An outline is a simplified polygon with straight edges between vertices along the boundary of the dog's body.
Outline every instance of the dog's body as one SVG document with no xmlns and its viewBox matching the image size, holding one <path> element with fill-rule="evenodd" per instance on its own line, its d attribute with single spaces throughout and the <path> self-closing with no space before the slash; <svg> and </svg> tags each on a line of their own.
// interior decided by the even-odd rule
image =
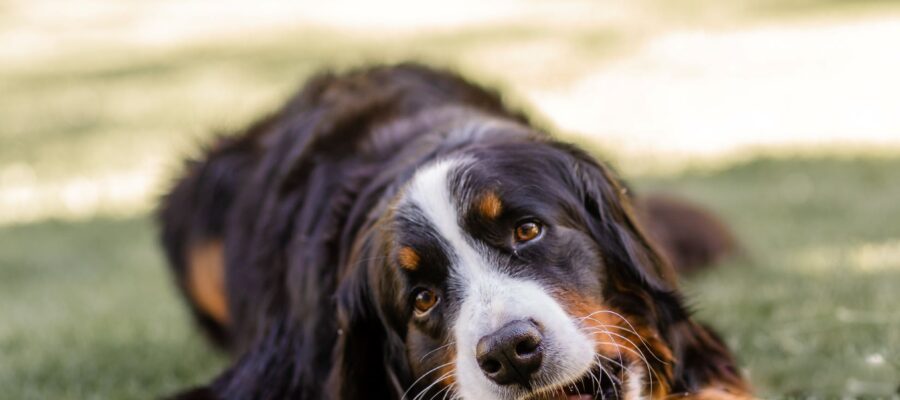
<svg viewBox="0 0 900 400">
<path fill-rule="evenodd" d="M 611 174 L 587 155 L 536 130 L 523 115 L 506 109 L 498 96 L 448 73 L 410 64 L 316 77 L 280 111 L 240 135 L 221 139 L 201 160 L 190 164 L 186 175 L 165 199 L 161 212 L 163 241 L 178 282 L 200 324 L 213 339 L 233 354 L 235 363 L 207 387 L 184 393 L 184 398 L 261 399 L 425 399 L 458 398 L 473 400 L 635 398 L 685 394 L 699 398 L 747 396 L 747 388 L 725 346 L 710 330 L 692 321 L 678 294 L 673 269 L 658 254 L 630 211 L 631 201 Z"/>
</svg>

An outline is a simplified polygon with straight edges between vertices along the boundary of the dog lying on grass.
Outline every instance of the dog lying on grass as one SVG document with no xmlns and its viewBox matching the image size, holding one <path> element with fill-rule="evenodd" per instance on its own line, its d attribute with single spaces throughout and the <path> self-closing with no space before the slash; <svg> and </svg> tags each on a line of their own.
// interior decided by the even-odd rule
<svg viewBox="0 0 900 400">
<path fill-rule="evenodd" d="M 190 163 L 161 206 L 162 240 L 180 289 L 204 332 L 234 357 L 232 365 L 208 385 L 179 394 L 182 399 L 446 399 L 487 400 L 688 398 L 720 399 L 749 397 L 749 390 L 727 348 L 712 330 L 696 322 L 684 306 L 673 266 L 686 270 L 718 259 L 733 250 L 733 240 L 713 216 L 693 205 L 667 198 L 633 198 L 607 166 L 570 144 L 559 142 L 530 124 L 526 116 L 505 106 L 499 95 L 447 72 L 410 63 L 316 76 L 280 110 L 237 135 L 221 138 L 200 158 Z"/>
</svg>

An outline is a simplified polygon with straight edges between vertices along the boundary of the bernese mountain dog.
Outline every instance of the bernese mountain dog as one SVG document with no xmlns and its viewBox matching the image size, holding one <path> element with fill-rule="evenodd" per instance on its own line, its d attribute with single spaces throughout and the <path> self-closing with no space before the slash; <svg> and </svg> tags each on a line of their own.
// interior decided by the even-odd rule
<svg viewBox="0 0 900 400">
<path fill-rule="evenodd" d="M 506 105 L 499 95 L 449 72 L 415 64 L 401 64 L 317 75 L 280 110 L 237 135 L 221 137 L 188 167 L 161 204 L 162 241 L 177 282 L 198 323 L 212 340 L 232 355 L 232 364 L 209 384 L 175 395 L 183 399 L 247 399 L 546 400 L 667 398 L 716 399 L 748 398 L 751 394 L 725 344 L 711 329 L 693 320 L 678 290 L 673 261 L 683 267 L 712 260 L 729 247 L 727 232 L 707 213 L 674 200 L 650 201 L 632 195 L 609 168 L 573 145 L 557 141 Z"/>
</svg>

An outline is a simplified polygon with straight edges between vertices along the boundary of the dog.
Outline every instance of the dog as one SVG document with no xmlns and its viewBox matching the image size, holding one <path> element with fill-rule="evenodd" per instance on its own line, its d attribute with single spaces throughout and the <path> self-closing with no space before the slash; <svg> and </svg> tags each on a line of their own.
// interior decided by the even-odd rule
<svg viewBox="0 0 900 400">
<path fill-rule="evenodd" d="M 637 201 L 609 168 L 575 146 L 555 140 L 504 103 L 500 95 L 450 72 L 417 64 L 399 64 L 317 75 L 278 111 L 237 135 L 221 137 L 198 158 L 188 162 L 185 172 L 162 201 L 159 214 L 162 242 L 177 284 L 203 331 L 232 356 L 232 365 L 210 383 L 175 395 L 181 399 L 370 399 L 561 400 L 662 398 L 725 399 L 748 398 L 751 392 L 726 345 L 711 329 L 693 320 L 678 290 L 673 259 L 681 269 L 716 259 L 730 247 L 730 239 L 707 245 L 704 238 L 731 238 L 710 213 L 674 201 Z M 668 244 L 681 223 L 701 233 Z"/>
</svg>

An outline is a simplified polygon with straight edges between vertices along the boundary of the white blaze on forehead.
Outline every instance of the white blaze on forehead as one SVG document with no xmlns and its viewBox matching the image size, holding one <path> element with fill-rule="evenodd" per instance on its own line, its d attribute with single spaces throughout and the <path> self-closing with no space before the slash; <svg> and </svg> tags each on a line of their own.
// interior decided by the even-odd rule
<svg viewBox="0 0 900 400">
<path fill-rule="evenodd" d="M 578 378 L 589 370 L 592 365 L 594 353 L 593 343 L 589 337 L 581 332 L 573 320 L 541 285 L 532 279 L 514 277 L 504 273 L 500 259 L 486 246 L 479 244 L 467 237 L 461 226 L 461 216 L 465 211 L 465 199 L 454 199 L 454 192 L 449 185 L 453 173 L 465 174 L 464 169 L 474 161 L 470 159 L 450 159 L 436 162 L 422 169 L 413 177 L 407 192 L 408 202 L 416 206 L 426 221 L 444 240 L 452 262 L 449 284 L 458 291 L 460 306 L 457 314 L 451 321 L 457 348 L 457 376 L 460 394 L 466 399 L 490 400 L 508 398 L 508 391 L 488 380 L 482 373 L 475 359 L 475 347 L 481 338 L 494 332 L 507 323 L 522 319 L 531 319 L 543 328 L 543 366 L 536 376 L 541 382 L 561 384 Z"/>
<path fill-rule="evenodd" d="M 490 255 L 479 252 L 467 238 L 461 226 L 461 216 L 465 211 L 465 199 L 454 199 L 455 194 L 449 186 L 452 173 L 464 173 L 463 169 L 474 161 L 470 159 L 449 159 L 439 161 L 419 171 L 414 177 L 408 192 L 410 201 L 419 209 L 430 226 L 435 229 L 448 246 L 449 255 L 453 261 L 450 283 L 465 292 L 469 292 L 473 283 L 487 282 L 492 278 L 497 278 L 498 273 L 489 261 Z M 459 178 L 464 182 L 464 177 Z"/>
<path fill-rule="evenodd" d="M 408 193 L 410 202 L 416 205 L 430 224 L 447 243 L 458 259 L 455 267 L 475 267 L 481 264 L 477 253 L 466 240 L 460 226 L 460 212 L 454 204 L 453 199 L 453 194 L 450 189 L 450 178 L 451 173 L 465 167 L 470 160 L 462 159 L 449 159 L 439 161 L 419 171 L 413 178 Z"/>
</svg>

